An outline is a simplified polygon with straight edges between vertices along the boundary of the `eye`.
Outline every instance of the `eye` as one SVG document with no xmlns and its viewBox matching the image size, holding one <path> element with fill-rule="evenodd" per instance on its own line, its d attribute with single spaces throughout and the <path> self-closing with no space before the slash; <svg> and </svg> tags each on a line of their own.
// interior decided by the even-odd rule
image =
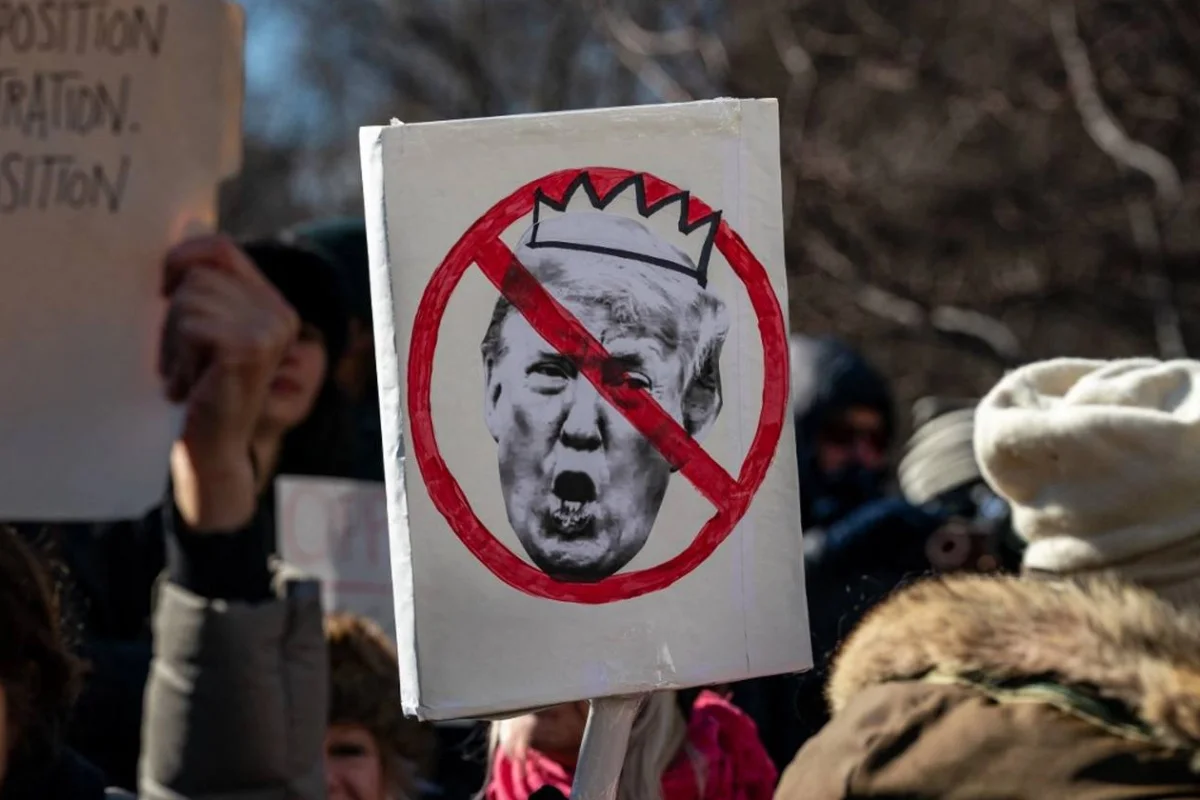
<svg viewBox="0 0 1200 800">
<path fill-rule="evenodd" d="M 570 378 L 570 376 L 562 364 L 549 361 L 540 361 L 531 366 L 527 373 L 531 375 L 536 375 L 548 378 L 565 380 Z"/>
<path fill-rule="evenodd" d="M 653 387 L 649 378 L 641 373 L 633 372 L 626 372 L 622 377 L 622 383 L 627 387 L 636 390 L 649 390 Z"/>
<path fill-rule="evenodd" d="M 556 394 L 564 390 L 567 386 L 569 381 L 575 377 L 574 371 L 569 364 L 561 360 L 548 358 L 534 362 L 526 371 L 528 385 L 533 391 L 543 394 Z"/>
<path fill-rule="evenodd" d="M 348 743 L 335 743 L 330 745 L 327 749 L 328 757 L 337 758 L 354 758 L 365 757 L 367 753 L 366 747 L 360 744 L 346 742 Z"/>
</svg>

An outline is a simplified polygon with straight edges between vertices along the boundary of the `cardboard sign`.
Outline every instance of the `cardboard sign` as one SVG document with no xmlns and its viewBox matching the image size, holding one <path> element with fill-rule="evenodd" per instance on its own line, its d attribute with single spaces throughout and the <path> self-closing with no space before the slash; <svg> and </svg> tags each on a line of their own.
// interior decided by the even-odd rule
<svg viewBox="0 0 1200 800">
<path fill-rule="evenodd" d="M 777 111 L 773 101 L 729 101 L 363 129 L 362 145 L 404 710 L 428 720 L 499 715 L 570 700 L 732 681 L 810 667 L 794 442 L 790 414 Z M 402 436 L 409 449 L 406 462 L 393 455 Z"/>
<path fill-rule="evenodd" d="M 394 640 L 395 632 L 388 541 L 388 527 L 386 497 L 383 484 L 359 481 L 291 476 L 282 476 L 276 480 L 276 519 L 278 550 L 284 561 L 321 580 L 325 611 L 351 612 L 374 620 Z"/>
<path fill-rule="evenodd" d="M 166 484 L 168 450 L 178 429 L 178 413 L 167 404 L 156 366 L 163 312 L 161 263 L 168 247 L 188 233 L 215 228 L 217 184 L 239 169 L 243 25 L 241 9 L 233 3 L 190 0 L 78 2 L 74 0 L 0 1 L 0 237 L 6 250 L 0 277 L 0 520 L 114 519 L 136 517 L 160 500 Z"/>
</svg>

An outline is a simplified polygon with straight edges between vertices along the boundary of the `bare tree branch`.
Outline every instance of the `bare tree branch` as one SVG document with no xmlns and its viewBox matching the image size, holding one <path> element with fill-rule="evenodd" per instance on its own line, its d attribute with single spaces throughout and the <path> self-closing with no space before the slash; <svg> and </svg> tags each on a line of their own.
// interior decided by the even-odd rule
<svg viewBox="0 0 1200 800">
<path fill-rule="evenodd" d="M 892 41 L 897 41 L 903 38 L 900 31 L 878 12 L 874 10 L 866 0 L 846 0 L 846 8 L 847 12 L 865 34 L 881 39 Z"/>
<path fill-rule="evenodd" d="M 1148 176 L 1154 183 L 1159 202 L 1165 208 L 1176 208 L 1183 199 L 1183 187 L 1178 171 L 1169 159 L 1149 146 L 1131 139 L 1107 108 L 1100 94 L 1087 50 L 1079 34 L 1073 0 L 1055 0 L 1050 9 L 1051 25 L 1068 78 L 1072 95 L 1083 123 L 1089 135 L 1101 149 L 1122 166 Z"/>
<path fill-rule="evenodd" d="M 797 37 L 788 14 L 786 1 L 767 16 L 767 23 L 771 40 L 781 64 L 789 76 L 788 87 L 782 98 L 780 112 L 781 144 L 784 158 L 793 165 L 798 166 L 802 159 L 802 149 L 808 112 L 819 77 L 812 59 Z M 785 182 L 784 211 L 785 219 L 791 220 L 794 211 L 796 184 L 795 180 Z M 791 174 L 798 177 L 801 173 L 800 169 L 792 169 Z"/>
<path fill-rule="evenodd" d="M 1173 2 L 1167 0 L 1158 4 L 1171 19 L 1173 26 L 1185 43 L 1184 52 L 1193 65 L 1194 69 L 1200 70 L 1200 14 L 1196 13 L 1194 7 L 1185 6 L 1185 2 Z"/>
<path fill-rule="evenodd" d="M 686 102 L 696 99 L 651 55 L 652 49 L 644 47 L 646 43 L 640 40 L 637 33 L 631 33 L 623 24 L 621 17 L 610 12 L 603 4 L 602 0 L 592 0 L 589 4 L 593 9 L 592 17 L 594 26 L 610 42 L 611 50 L 624 67 L 637 77 L 643 85 L 664 102 Z M 628 24 L 640 30 L 630 19 Z"/>
<path fill-rule="evenodd" d="M 408 31 L 431 52 L 441 57 L 448 66 L 456 70 L 472 90 L 472 95 L 479 105 L 478 113 L 482 115 L 501 112 L 504 108 L 503 94 L 492 78 L 474 46 L 444 22 L 430 15 L 412 15 L 407 20 Z"/>
<path fill-rule="evenodd" d="M 961 335 L 983 343 L 1007 364 L 1018 364 L 1021 358 L 1021 348 L 1019 340 L 1011 328 L 995 318 L 973 310 L 950 306 L 939 306 L 930 311 L 930 322 L 935 329 L 944 333 Z"/>
<path fill-rule="evenodd" d="M 615 43 L 614 52 L 619 61 L 633 74 L 661 101 L 669 103 L 689 102 L 696 98 L 688 92 L 654 59 L 636 54 Z"/>
<path fill-rule="evenodd" d="M 1155 333 L 1160 353 L 1164 358 L 1185 358 L 1187 354 L 1179 312 L 1174 300 L 1174 288 L 1164 265 L 1163 248 L 1158 221 L 1153 208 L 1144 198 L 1130 196 L 1125 200 L 1135 243 L 1142 256 L 1146 269 L 1144 279 L 1147 294 L 1154 310 Z"/>
<path fill-rule="evenodd" d="M 649 57 L 676 56 L 699 52 L 710 72 L 722 73 L 728 69 L 728 59 L 724 45 L 716 35 L 688 26 L 661 32 L 650 31 L 636 23 L 627 13 L 619 12 L 606 6 L 598 11 L 615 40 L 636 55 Z"/>
<path fill-rule="evenodd" d="M 579 49 L 585 37 L 586 25 L 580 22 L 577 7 L 570 3 L 562 3 L 557 9 L 547 42 L 547 54 L 534 97 L 534 107 L 540 110 L 558 110 L 566 108 Z"/>
<path fill-rule="evenodd" d="M 945 336 L 964 339 L 974 343 L 1004 366 L 1014 366 L 1022 360 L 1022 351 L 1018 337 L 1005 323 L 980 312 L 955 306 L 941 305 L 930 307 L 866 280 L 852 260 L 820 234 L 814 232 L 805 238 L 804 247 L 813 263 L 828 274 L 853 288 L 857 305 L 872 315 L 908 329 L 929 329 Z"/>
<path fill-rule="evenodd" d="M 1106 106 L 1099 90 L 1087 49 L 1079 33 L 1074 0 L 1055 0 L 1050 7 L 1050 23 L 1068 77 L 1069 87 L 1084 126 L 1092 140 L 1123 169 L 1141 172 L 1153 181 L 1159 212 L 1166 214 L 1176 214 L 1183 201 L 1183 184 L 1177 169 L 1166 156 L 1154 149 L 1129 137 Z M 1163 358 L 1179 358 L 1187 355 L 1178 309 L 1173 301 L 1174 290 L 1164 265 L 1164 249 L 1155 210 L 1143 199 L 1127 196 L 1126 205 L 1134 239 L 1143 260 L 1146 291 L 1152 306 L 1159 352 Z"/>
</svg>

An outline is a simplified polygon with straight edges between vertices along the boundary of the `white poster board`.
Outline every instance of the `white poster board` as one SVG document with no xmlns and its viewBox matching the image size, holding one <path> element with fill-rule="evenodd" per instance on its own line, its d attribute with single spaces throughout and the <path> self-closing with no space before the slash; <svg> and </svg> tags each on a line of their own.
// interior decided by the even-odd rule
<svg viewBox="0 0 1200 800">
<path fill-rule="evenodd" d="M 811 663 L 804 589 L 795 452 L 788 402 L 786 302 L 777 110 L 774 101 L 724 101 L 363 129 L 362 148 L 404 710 L 429 720 L 489 716 L 579 699 L 718 683 L 806 669 Z"/>
<path fill-rule="evenodd" d="M 395 631 L 388 540 L 387 503 L 383 484 L 353 480 L 290 476 L 280 476 L 276 481 L 276 526 L 278 551 L 284 561 L 321 581 L 323 606 L 327 612 L 348 612 L 366 617 L 376 622 L 394 641 Z"/>
<path fill-rule="evenodd" d="M 191 232 L 215 229 L 217 184 L 240 167 L 243 18 L 239 5 L 215 0 L 112 0 L 82 3 L 71 0 L 0 2 L 0 237 L 6 252 L 0 275 L 0 520 L 118 519 L 138 516 L 160 500 L 166 484 L 168 451 L 178 429 L 178 414 L 166 402 L 156 368 L 163 312 L 161 262 L 170 245 Z"/>
</svg>

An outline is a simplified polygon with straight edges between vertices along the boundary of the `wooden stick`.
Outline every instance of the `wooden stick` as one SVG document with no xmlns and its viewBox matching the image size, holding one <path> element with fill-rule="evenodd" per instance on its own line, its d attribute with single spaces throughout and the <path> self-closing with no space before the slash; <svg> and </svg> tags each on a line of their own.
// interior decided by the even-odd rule
<svg viewBox="0 0 1200 800">
<path fill-rule="evenodd" d="M 615 800 L 632 726 L 646 695 L 604 698 L 592 700 L 571 792 L 571 800 Z"/>
</svg>

